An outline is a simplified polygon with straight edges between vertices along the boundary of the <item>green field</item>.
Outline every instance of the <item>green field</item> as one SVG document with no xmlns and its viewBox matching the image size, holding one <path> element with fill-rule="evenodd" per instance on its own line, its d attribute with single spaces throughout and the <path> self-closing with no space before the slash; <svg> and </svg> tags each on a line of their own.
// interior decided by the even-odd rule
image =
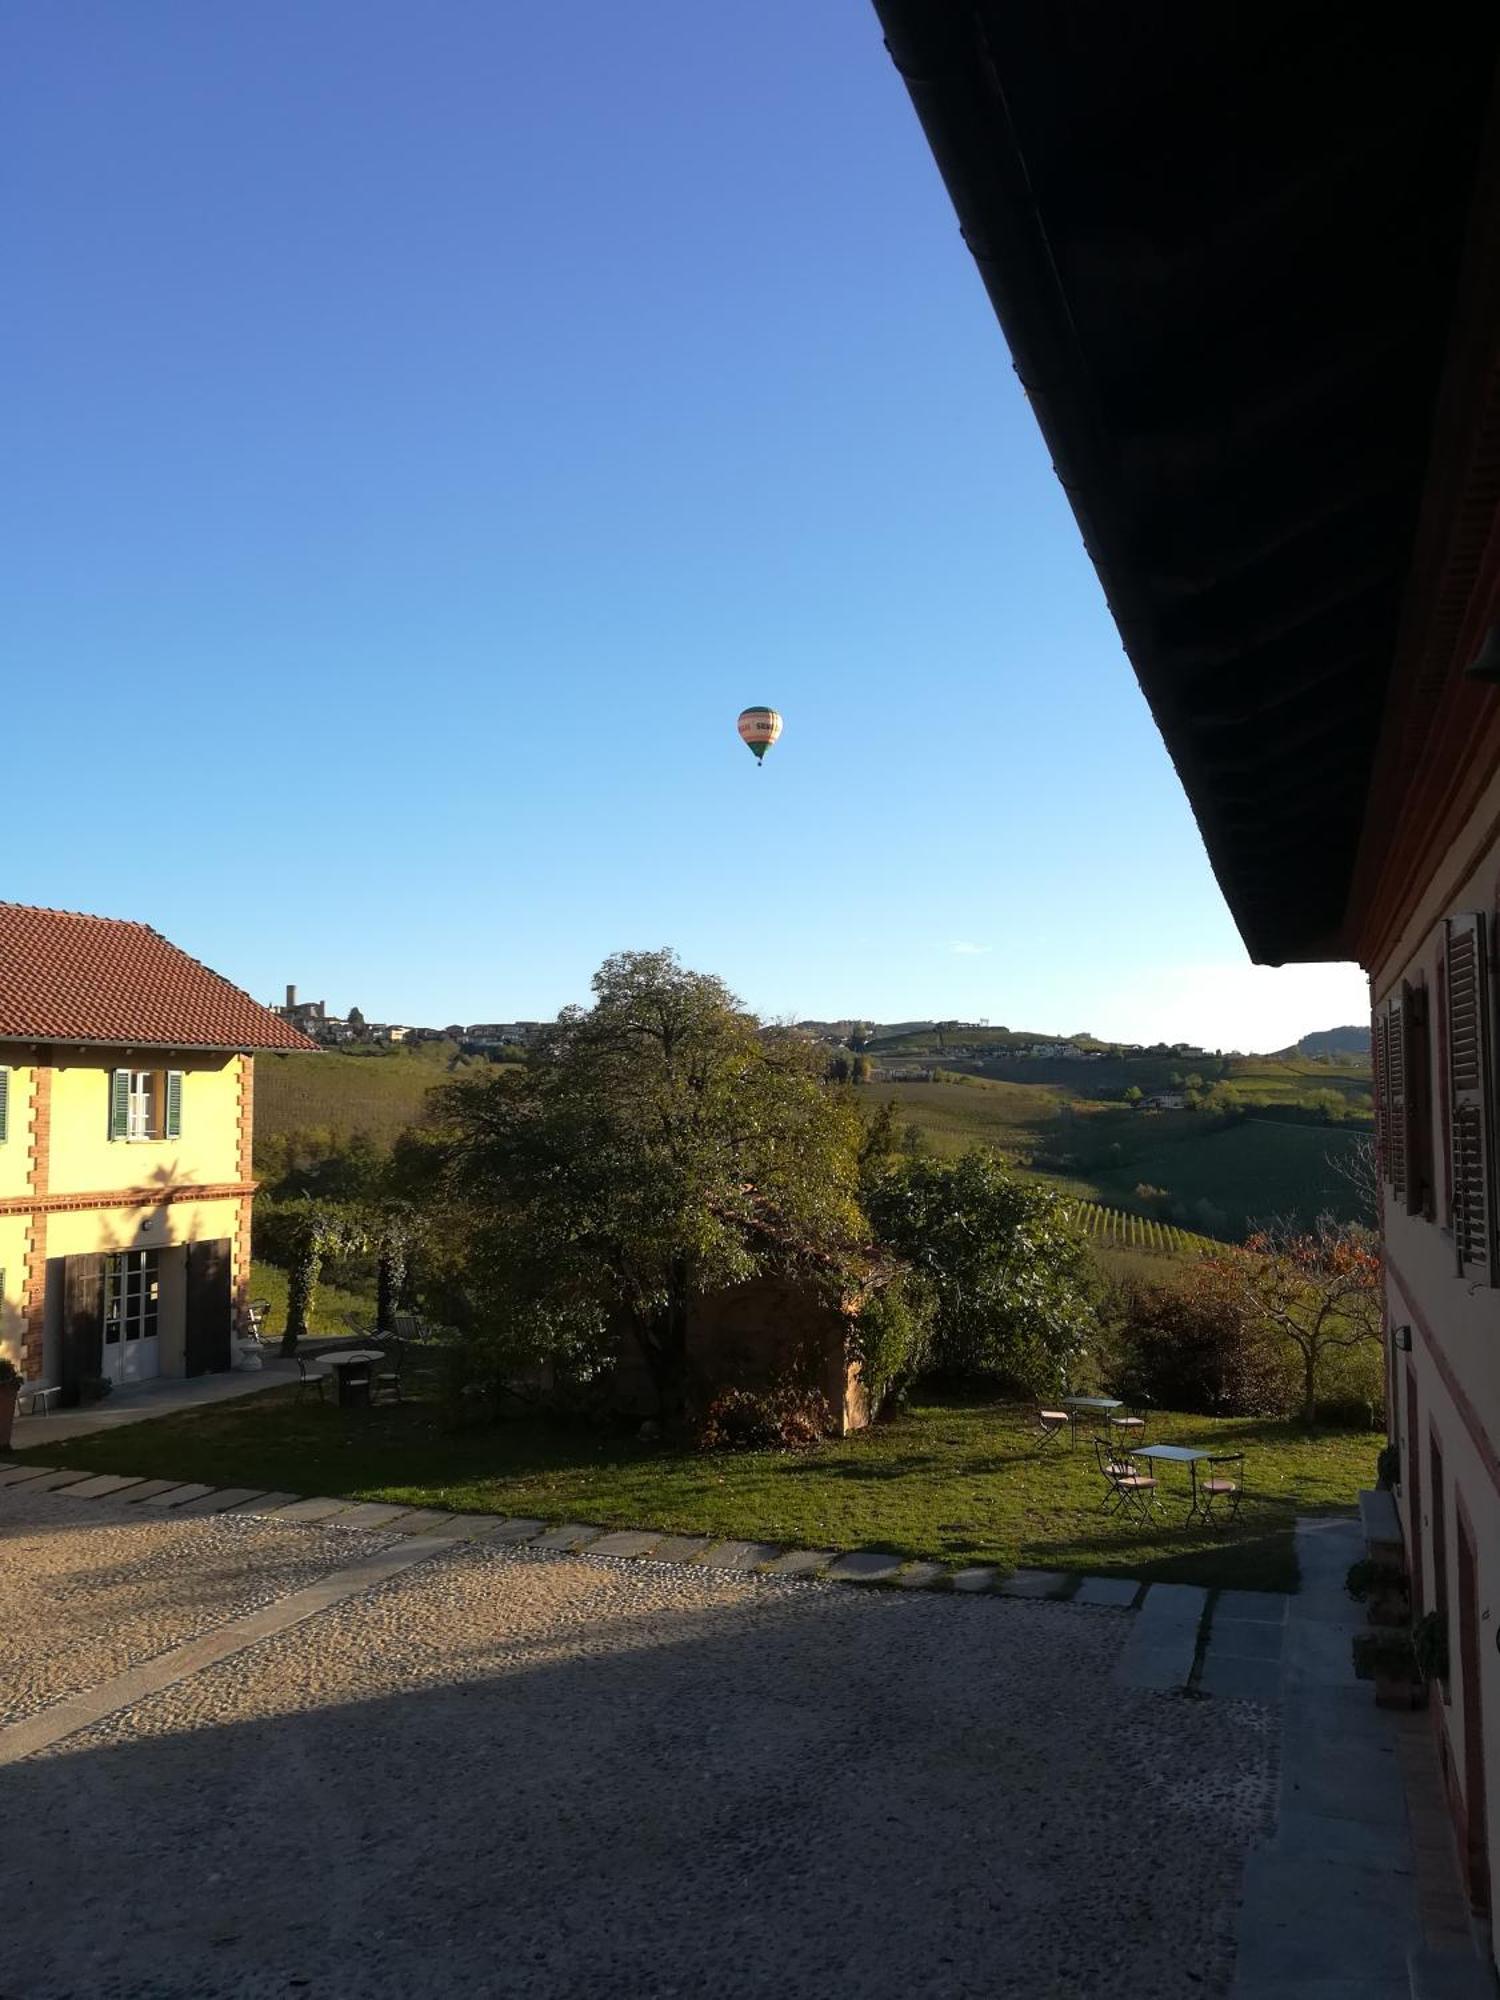
<svg viewBox="0 0 1500 2000">
<path fill-rule="evenodd" d="M 1275 1212 L 1294 1212 L 1308 1220 L 1323 1207 L 1348 1220 L 1357 1212 L 1353 1190 L 1326 1162 L 1351 1150 L 1369 1127 L 1360 1114 L 1371 1086 L 1368 1071 L 1303 1059 L 1203 1059 L 1201 1074 L 1231 1101 L 1220 1111 L 1140 1112 L 1121 1102 L 1119 1092 L 1145 1074 L 1144 1088 L 1169 1088 L 1169 1074 L 1193 1073 L 1191 1057 L 1151 1058 L 1119 1062 L 998 1062 L 945 1082 L 875 1082 L 860 1090 L 867 1106 L 886 1099 L 936 1154 L 953 1157 L 976 1145 L 995 1147 L 1025 1173 L 1079 1199 L 1131 1214 L 1149 1214 L 1196 1234 L 1235 1239 L 1254 1221 Z M 362 1133 L 382 1148 L 422 1117 L 429 1091 L 455 1074 L 453 1045 L 436 1043 L 381 1055 L 262 1055 L 256 1064 L 256 1131 L 261 1142 L 295 1130 L 340 1140 Z M 1347 1105 L 1349 1118 L 1317 1123 L 1320 1103 Z M 1142 1185 L 1161 1192 L 1148 1198 L 1136 1194 Z"/>
<path fill-rule="evenodd" d="M 362 1132 L 380 1146 L 388 1146 L 403 1130 L 420 1119 L 429 1090 L 448 1079 L 455 1049 L 450 1043 L 431 1043 L 376 1056 L 332 1052 L 304 1055 L 260 1055 L 255 1062 L 255 1118 L 258 1141 L 296 1131 L 315 1131 L 346 1139 Z"/>
<path fill-rule="evenodd" d="M 1101 1510 L 1102 1483 L 1090 1449 L 1041 1448 L 1030 1407 L 984 1401 L 925 1401 L 862 1433 L 807 1450 L 703 1456 L 592 1428 L 532 1418 L 453 1433 L 421 1398 L 375 1409 L 341 1409 L 279 1390 L 69 1441 L 63 1452 L 68 1467 L 280 1491 L 758 1540 L 829 1550 L 876 1548 L 957 1565 L 988 1563 L 1260 1589 L 1295 1589 L 1294 1517 L 1349 1507 L 1372 1476 L 1379 1439 L 1368 1432 L 1308 1432 L 1291 1423 L 1152 1413 L 1151 1436 L 1245 1452 L 1246 1503 L 1235 1525 L 1216 1531 L 1184 1526 L 1188 1491 L 1180 1480 L 1163 1489 L 1160 1514 L 1146 1524 Z"/>
</svg>

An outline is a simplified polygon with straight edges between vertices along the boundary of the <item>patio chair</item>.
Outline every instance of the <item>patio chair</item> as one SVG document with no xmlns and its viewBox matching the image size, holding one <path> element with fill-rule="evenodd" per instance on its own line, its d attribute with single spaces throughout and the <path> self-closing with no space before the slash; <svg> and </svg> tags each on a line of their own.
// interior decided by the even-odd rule
<svg viewBox="0 0 1500 2000">
<path fill-rule="evenodd" d="M 263 1338 L 271 1307 L 270 1300 L 261 1299 L 247 1302 L 246 1311 L 249 1322 L 249 1336 L 259 1340 Z"/>
<path fill-rule="evenodd" d="M 28 1383 L 23 1381 L 19 1388 L 17 1406 L 20 1414 L 35 1416 L 48 1414 L 54 1404 L 61 1396 L 61 1384 L 46 1386 L 39 1383 Z"/>
<path fill-rule="evenodd" d="M 315 1387 L 320 1402 L 325 1401 L 325 1392 L 329 1379 L 326 1371 L 309 1365 L 301 1355 L 296 1355 L 296 1359 L 299 1372 L 299 1380 L 297 1398 L 299 1405 L 307 1389 Z"/>
<path fill-rule="evenodd" d="M 1069 1430 L 1072 1413 L 1062 1410 L 1039 1408 L 1035 1413 L 1035 1420 L 1039 1435 L 1037 1450 L 1045 1449 L 1048 1445 L 1058 1442 Z"/>
<path fill-rule="evenodd" d="M 1228 1526 L 1236 1518 L 1244 1493 L 1244 1453 L 1214 1455 L 1206 1461 L 1207 1476 L 1199 1478 L 1197 1488 L 1201 1520 L 1206 1524 L 1221 1523 Z"/>
<path fill-rule="evenodd" d="M 1093 1442 L 1097 1466 L 1107 1488 L 1101 1505 L 1106 1511 L 1131 1513 L 1144 1522 L 1149 1521 L 1157 1484 L 1155 1477 L 1140 1472 L 1129 1458 L 1120 1456 L 1107 1438 L 1095 1436 Z"/>
<path fill-rule="evenodd" d="M 383 1344 L 383 1364 L 373 1368 L 370 1399 L 372 1403 L 403 1402 L 402 1379 L 403 1352 L 400 1341 L 389 1340 Z"/>
<path fill-rule="evenodd" d="M 1110 1417 L 1110 1429 L 1123 1448 L 1133 1442 L 1138 1442 L 1143 1438 L 1147 1420 L 1145 1410 L 1135 1405 L 1127 1405 L 1124 1409 Z"/>
</svg>

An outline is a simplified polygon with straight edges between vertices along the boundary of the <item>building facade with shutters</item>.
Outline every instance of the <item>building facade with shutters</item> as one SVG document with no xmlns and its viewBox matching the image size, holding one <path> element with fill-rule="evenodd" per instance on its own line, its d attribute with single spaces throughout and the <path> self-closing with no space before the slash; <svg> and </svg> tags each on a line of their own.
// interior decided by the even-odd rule
<svg viewBox="0 0 1500 2000">
<path fill-rule="evenodd" d="M 266 1009 L 142 924 L 0 903 L 0 1345 L 30 1385 L 58 1385 L 70 1402 L 101 1378 L 123 1388 L 162 1375 L 193 1375 L 228 1368 L 249 1279 L 253 1124 L 253 1057 L 257 1048 L 306 1049 L 313 1045 Z"/>
<path fill-rule="evenodd" d="M 1270 964 L 1353 959 L 1369 972 L 1376 1043 L 1379 1206 L 1386 1270 L 1388 1422 L 1401 1451 L 1398 1502 L 1417 1613 L 1436 1612 L 1448 1631 L 1449 1673 L 1428 1709 L 1475 1909 L 1488 1915 L 1500 1890 L 1500 1161 L 1500 9 L 1389 17 L 1341 0 L 1290 17 L 1280 8 L 1079 9 L 984 0 L 875 0 L 876 9 L 1131 660 L 1192 806 L 1210 862 L 1253 961 Z"/>
</svg>

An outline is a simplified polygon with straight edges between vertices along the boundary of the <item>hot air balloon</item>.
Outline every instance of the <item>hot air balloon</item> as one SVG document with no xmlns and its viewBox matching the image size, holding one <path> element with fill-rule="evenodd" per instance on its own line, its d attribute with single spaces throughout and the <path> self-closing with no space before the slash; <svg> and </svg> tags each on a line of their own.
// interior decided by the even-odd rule
<svg viewBox="0 0 1500 2000">
<path fill-rule="evenodd" d="M 738 734 L 760 763 L 769 748 L 779 739 L 783 725 L 781 715 L 771 707 L 757 706 L 748 708 L 741 712 L 737 724 Z"/>
</svg>

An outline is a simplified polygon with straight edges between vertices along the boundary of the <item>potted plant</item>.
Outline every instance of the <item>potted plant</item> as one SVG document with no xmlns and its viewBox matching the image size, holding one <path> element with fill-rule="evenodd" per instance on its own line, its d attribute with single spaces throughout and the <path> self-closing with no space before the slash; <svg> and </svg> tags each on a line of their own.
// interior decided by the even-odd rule
<svg viewBox="0 0 1500 2000">
<path fill-rule="evenodd" d="M 1369 1623 L 1378 1626 L 1401 1626 L 1407 1623 L 1410 1615 L 1409 1586 L 1405 1571 L 1396 1564 L 1365 1557 L 1351 1565 L 1346 1576 L 1346 1589 L 1353 1600 L 1366 1604 Z"/>
<path fill-rule="evenodd" d="M 0 1355 L 0 1450 L 9 1450 L 11 1442 L 12 1430 L 18 1398 L 22 1384 L 22 1377 L 13 1363 L 6 1357 Z"/>
<path fill-rule="evenodd" d="M 1353 1664 L 1356 1677 L 1375 1682 L 1377 1706 L 1389 1708 L 1415 1708 L 1425 1705 L 1426 1688 L 1418 1667 L 1411 1634 L 1402 1630 L 1378 1627 L 1355 1635 L 1353 1641 Z"/>
<path fill-rule="evenodd" d="M 84 1404 L 88 1404 L 101 1401 L 111 1393 L 113 1384 L 109 1378 L 101 1376 L 81 1378 L 78 1387 L 80 1401 Z"/>
<path fill-rule="evenodd" d="M 1400 1445 L 1391 1441 L 1383 1447 L 1377 1457 L 1377 1487 L 1388 1491 L 1400 1485 Z"/>
<path fill-rule="evenodd" d="M 1436 1611 L 1428 1611 L 1412 1627 L 1411 1644 L 1417 1670 L 1424 1682 L 1429 1684 L 1435 1680 L 1446 1683 L 1449 1677 L 1449 1652 L 1446 1620 Z"/>
</svg>

